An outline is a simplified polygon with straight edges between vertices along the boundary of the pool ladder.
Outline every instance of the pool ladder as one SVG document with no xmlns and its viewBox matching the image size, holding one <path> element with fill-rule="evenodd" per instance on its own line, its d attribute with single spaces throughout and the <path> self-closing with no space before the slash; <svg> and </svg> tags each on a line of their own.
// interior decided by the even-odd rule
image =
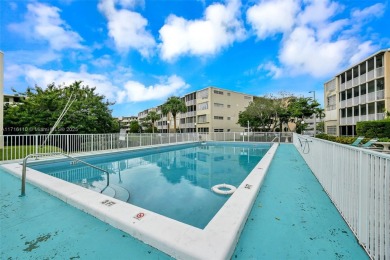
<svg viewBox="0 0 390 260">
<path fill-rule="evenodd" d="M 30 154 L 26 156 L 23 160 L 22 177 L 21 191 L 21 195 L 19 196 L 25 196 L 25 192 L 26 174 L 26 168 L 27 160 L 30 158 L 35 157 L 35 158 L 48 156 L 55 155 L 61 155 L 68 158 L 72 159 L 74 161 L 79 162 L 83 164 L 103 172 L 107 174 L 107 179 L 106 186 L 99 193 L 103 193 L 105 189 L 109 186 L 110 182 L 109 181 L 109 172 L 103 169 L 93 165 L 81 160 L 66 154 L 59 152 L 53 152 L 51 153 L 40 153 Z"/>
</svg>

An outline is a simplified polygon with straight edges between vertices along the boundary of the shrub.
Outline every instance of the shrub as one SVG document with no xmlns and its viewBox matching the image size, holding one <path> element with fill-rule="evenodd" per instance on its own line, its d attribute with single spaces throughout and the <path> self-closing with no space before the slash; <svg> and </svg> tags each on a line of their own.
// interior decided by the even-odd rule
<svg viewBox="0 0 390 260">
<path fill-rule="evenodd" d="M 342 136 L 338 137 L 330 135 L 324 134 L 319 134 L 315 137 L 322 139 L 334 142 L 345 144 L 352 144 L 356 139 L 356 137 L 346 137 Z"/>
<path fill-rule="evenodd" d="M 368 138 L 372 138 L 376 137 L 381 138 L 390 138 L 390 120 L 386 119 L 384 120 L 370 121 L 366 121 L 358 122 L 356 126 L 356 130 L 358 135 L 360 136 L 364 136 Z"/>
</svg>

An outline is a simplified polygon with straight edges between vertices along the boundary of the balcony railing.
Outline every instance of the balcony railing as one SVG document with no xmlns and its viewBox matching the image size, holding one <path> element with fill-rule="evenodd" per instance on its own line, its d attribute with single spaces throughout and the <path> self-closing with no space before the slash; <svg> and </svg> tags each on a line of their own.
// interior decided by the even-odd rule
<svg viewBox="0 0 390 260">
<path fill-rule="evenodd" d="M 352 125 L 353 123 L 353 117 L 347 117 L 346 124 L 348 125 Z"/>
<path fill-rule="evenodd" d="M 380 67 L 376 69 L 376 77 L 378 78 L 379 77 L 383 77 L 384 75 L 384 68 L 382 67 Z"/>
<path fill-rule="evenodd" d="M 360 77 L 360 84 L 362 84 L 366 82 L 366 74 L 362 74 Z"/>
<path fill-rule="evenodd" d="M 346 90 L 345 89 L 345 83 L 341 83 L 343 84 L 340 84 L 340 91 Z"/>
<path fill-rule="evenodd" d="M 340 102 L 340 108 L 345 108 L 346 106 L 346 100 L 344 100 Z"/>
<path fill-rule="evenodd" d="M 374 92 L 370 92 L 372 93 L 368 93 L 367 98 L 367 102 L 370 102 L 375 101 L 376 97 L 376 93 Z"/>
<path fill-rule="evenodd" d="M 376 71 L 372 70 L 368 72 L 367 77 L 367 81 L 369 81 L 373 79 L 374 79 L 374 72 Z"/>
<path fill-rule="evenodd" d="M 377 113 L 377 120 L 381 120 L 385 118 L 385 113 Z"/>
<path fill-rule="evenodd" d="M 367 117 L 367 121 L 375 120 L 376 118 L 376 114 L 368 114 Z"/>
<path fill-rule="evenodd" d="M 367 95 L 365 94 L 363 95 L 361 95 L 360 98 L 360 104 L 365 104 L 367 101 Z"/>
<path fill-rule="evenodd" d="M 346 87 L 347 89 L 352 87 L 352 80 L 350 80 L 346 82 Z"/>
<path fill-rule="evenodd" d="M 348 99 L 347 100 L 347 105 L 348 107 L 352 106 L 352 98 Z"/>
<path fill-rule="evenodd" d="M 358 121 L 367 121 L 367 115 L 360 115 L 360 120 Z"/>
<path fill-rule="evenodd" d="M 380 90 L 375 93 L 377 93 L 376 98 L 377 100 L 381 100 L 384 99 L 384 90 Z"/>
<path fill-rule="evenodd" d="M 359 100 L 361 98 L 358 96 L 356 97 L 354 97 L 353 100 L 353 104 L 354 106 L 359 104 Z"/>
<path fill-rule="evenodd" d="M 340 118 L 340 125 L 346 125 L 347 121 L 348 120 L 344 117 L 345 118 Z"/>
<path fill-rule="evenodd" d="M 353 78 L 353 86 L 356 86 L 360 84 L 359 77 L 358 75 L 357 77 Z"/>
<path fill-rule="evenodd" d="M 186 115 L 186 117 L 192 117 L 196 115 L 196 111 L 190 111 L 192 112 L 187 112 Z"/>
</svg>

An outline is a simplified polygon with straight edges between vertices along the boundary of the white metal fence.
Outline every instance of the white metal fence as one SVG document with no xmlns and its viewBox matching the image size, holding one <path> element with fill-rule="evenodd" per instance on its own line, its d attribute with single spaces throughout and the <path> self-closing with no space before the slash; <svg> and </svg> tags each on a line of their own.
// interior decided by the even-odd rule
<svg viewBox="0 0 390 260">
<path fill-rule="evenodd" d="M 294 144 L 321 184 L 339 211 L 371 258 L 376 259 L 390 259 L 390 155 L 383 154 L 366 149 L 349 146 L 314 138 L 294 134 Z"/>
<path fill-rule="evenodd" d="M 45 135 L 6 135 L 0 136 L 0 142 L 3 141 L 4 147 L 0 148 L 0 161 L 6 161 L 20 159 L 30 154 L 37 153 L 63 152 L 68 154 L 128 148 L 141 146 L 145 146 L 174 143 L 202 141 L 222 141 L 269 142 L 292 142 L 292 133 L 259 133 L 255 132 L 245 133 L 239 133 L 227 132 L 225 133 L 183 133 L 129 134 L 71 134 L 61 135 L 63 134 Z"/>
</svg>

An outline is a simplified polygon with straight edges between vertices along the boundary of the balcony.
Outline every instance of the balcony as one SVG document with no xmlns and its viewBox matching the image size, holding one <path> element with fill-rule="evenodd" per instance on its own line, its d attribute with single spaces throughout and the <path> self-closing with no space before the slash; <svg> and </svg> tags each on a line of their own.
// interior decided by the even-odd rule
<svg viewBox="0 0 390 260">
<path fill-rule="evenodd" d="M 346 125 L 347 120 L 345 119 L 347 118 L 341 118 L 340 121 L 340 125 Z"/>
<path fill-rule="evenodd" d="M 352 87 L 352 80 L 350 80 L 346 82 L 346 87 L 347 89 Z"/>
<path fill-rule="evenodd" d="M 382 67 L 378 68 L 376 70 L 376 77 L 378 78 L 379 77 L 383 77 L 384 75 L 384 68 Z"/>
<path fill-rule="evenodd" d="M 384 99 L 384 90 L 380 90 L 376 92 L 376 100 L 380 100 Z"/>
<path fill-rule="evenodd" d="M 375 120 L 376 114 L 368 114 L 367 119 L 367 121 Z"/>
<path fill-rule="evenodd" d="M 190 111 L 192 112 L 187 112 L 186 115 L 186 117 L 192 117 L 196 115 L 196 111 Z"/>
<path fill-rule="evenodd" d="M 360 121 L 367 121 L 367 115 L 362 115 L 361 114 L 359 122 Z"/>
<path fill-rule="evenodd" d="M 357 77 L 353 78 L 353 86 L 356 86 L 360 84 L 359 77 L 358 75 Z"/>
<path fill-rule="evenodd" d="M 381 120 L 385 118 L 385 113 L 377 113 L 377 120 Z"/>
<path fill-rule="evenodd" d="M 368 72 L 367 77 L 367 81 L 369 81 L 373 79 L 374 79 L 374 72 L 376 71 L 372 70 Z"/>
<path fill-rule="evenodd" d="M 352 125 L 353 123 L 353 117 L 347 117 L 346 120 L 347 118 L 346 123 L 348 125 Z"/>
<path fill-rule="evenodd" d="M 344 100 L 340 102 L 340 108 L 345 108 L 346 106 L 346 100 Z"/>
<path fill-rule="evenodd" d="M 195 105 L 196 105 L 196 99 L 192 99 L 194 100 L 190 100 L 185 102 L 186 106 Z"/>
<path fill-rule="evenodd" d="M 347 107 L 348 107 L 352 106 L 352 98 L 348 99 L 347 100 Z"/>
<path fill-rule="evenodd" d="M 365 94 L 363 95 L 361 95 L 360 98 L 360 104 L 364 104 L 367 103 L 367 95 Z"/>
<path fill-rule="evenodd" d="M 355 97 L 353 99 L 353 105 L 358 105 L 359 103 L 359 96 Z"/>
<path fill-rule="evenodd" d="M 375 92 L 370 92 L 372 93 L 368 93 L 367 100 L 367 102 L 370 102 L 375 101 L 376 97 Z"/>
<path fill-rule="evenodd" d="M 360 84 L 362 84 L 366 82 L 366 74 L 362 74 L 360 77 Z"/>
<path fill-rule="evenodd" d="M 359 116 L 354 116 L 353 119 L 353 124 L 357 124 L 355 123 L 359 122 Z"/>
<path fill-rule="evenodd" d="M 340 91 L 346 90 L 345 89 L 345 83 L 342 83 L 340 86 Z"/>
</svg>

